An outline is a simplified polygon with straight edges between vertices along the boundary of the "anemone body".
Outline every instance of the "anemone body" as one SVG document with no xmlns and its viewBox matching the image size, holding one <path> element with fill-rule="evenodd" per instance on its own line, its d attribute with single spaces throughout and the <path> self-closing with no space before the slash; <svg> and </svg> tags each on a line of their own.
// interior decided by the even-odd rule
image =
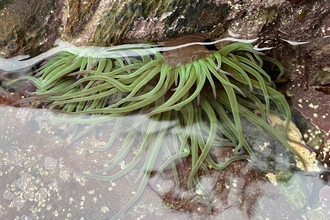
<svg viewBox="0 0 330 220">
<path fill-rule="evenodd" d="M 100 50 L 75 48 L 61 52 L 47 62 L 34 77 L 26 77 L 34 82 L 38 89 L 29 99 L 43 101 L 51 109 L 57 109 L 78 115 L 70 123 L 87 125 L 92 129 L 97 123 L 114 120 L 115 130 L 120 130 L 121 116 L 136 114 L 143 115 L 142 119 L 135 120 L 131 128 L 119 131 L 126 136 L 123 145 L 108 167 L 93 174 L 80 173 L 86 176 L 106 181 L 113 181 L 125 175 L 147 154 L 141 174 L 139 191 L 115 218 L 126 210 L 138 199 L 147 183 L 157 155 L 161 148 L 168 160 L 159 169 L 156 176 L 169 166 L 173 172 L 177 191 L 180 184 L 175 163 L 190 155 L 193 159 L 187 187 L 191 192 L 195 186 L 209 198 L 210 195 L 199 182 L 198 172 L 205 164 L 216 169 L 224 169 L 234 160 L 249 159 L 258 162 L 251 147 L 244 138 L 240 117 L 244 117 L 256 126 L 265 129 L 301 160 L 300 155 L 288 144 L 287 139 L 274 129 L 268 122 L 268 116 L 271 111 L 271 104 L 276 105 L 276 113 L 283 115 L 290 123 L 291 115 L 289 107 L 283 95 L 277 92 L 274 84 L 266 72 L 262 69 L 264 60 L 270 61 L 279 67 L 282 75 L 283 68 L 278 62 L 255 51 L 251 44 L 236 42 L 225 46 L 217 51 L 210 51 L 200 43 L 172 49 L 175 44 L 165 43 L 161 49 L 154 45 L 126 45 Z M 111 176 L 100 174 L 108 171 L 125 158 L 134 141 L 138 136 L 136 131 L 138 127 L 143 127 L 142 141 L 135 157 L 126 168 Z M 221 164 L 215 162 L 209 154 L 211 147 L 233 146 L 236 155 Z M 105 151 L 111 147 L 116 136 L 114 131 L 106 145 L 93 150 Z M 72 141 L 80 139 L 88 130 L 83 133 L 78 133 Z M 92 115 L 88 119 L 81 117 L 81 113 Z M 239 154 L 242 150 L 248 152 L 248 156 Z M 165 140 L 166 135 L 171 135 L 171 141 Z M 169 146 L 174 146 L 174 153 L 169 151 Z M 170 126 L 165 122 L 172 122 L 177 126 Z M 60 122 L 67 119 L 55 118 Z M 82 146 L 88 150 L 89 146 Z"/>
</svg>

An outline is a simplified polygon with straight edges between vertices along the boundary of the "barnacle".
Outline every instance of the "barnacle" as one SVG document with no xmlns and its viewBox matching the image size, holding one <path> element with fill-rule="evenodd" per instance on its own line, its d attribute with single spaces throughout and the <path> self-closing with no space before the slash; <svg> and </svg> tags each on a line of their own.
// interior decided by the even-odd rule
<svg viewBox="0 0 330 220">
<path fill-rule="evenodd" d="M 77 140 L 100 122 L 114 121 L 114 131 L 111 135 L 107 144 L 92 150 L 105 151 L 112 146 L 117 131 L 125 135 L 125 139 L 117 155 L 109 161 L 109 166 L 91 174 L 75 171 L 85 176 L 106 181 L 113 181 L 127 174 L 141 159 L 145 155 L 145 161 L 139 177 L 140 187 L 138 192 L 114 218 L 122 214 L 138 199 L 147 184 L 158 153 L 162 149 L 168 159 L 159 169 L 156 176 L 169 165 L 173 171 L 177 190 L 180 184 L 175 163 L 190 155 L 192 159 L 192 166 L 187 185 L 188 191 L 196 187 L 209 199 L 210 194 L 199 182 L 198 171 L 206 165 L 216 169 L 224 169 L 234 160 L 250 159 L 258 164 L 253 151 L 244 137 L 241 122 L 241 117 L 245 118 L 256 126 L 268 131 L 304 163 L 302 156 L 287 142 L 287 137 L 282 135 L 269 124 L 269 113 L 275 111 L 271 109 L 271 105 L 276 106 L 276 113 L 285 116 L 287 128 L 291 119 L 290 109 L 283 95 L 277 91 L 269 75 L 262 68 L 265 60 L 278 66 L 282 76 L 283 68 L 278 62 L 255 51 L 251 44 L 239 42 L 229 44 L 217 51 L 210 51 L 200 43 L 189 44 L 178 47 L 165 43 L 163 49 L 153 44 L 124 45 L 108 48 L 73 48 L 60 52 L 44 64 L 34 76 L 27 76 L 23 78 L 32 80 L 38 89 L 27 100 L 41 100 L 51 109 L 57 109 L 77 115 L 70 122 L 76 134 L 72 141 Z M 139 135 L 142 139 L 139 149 L 133 160 L 122 170 L 112 175 L 100 174 L 111 170 L 126 156 L 134 141 Z M 210 148 L 217 146 L 234 146 L 234 156 L 221 164 L 216 163 L 209 154 Z M 129 128 L 121 129 L 121 117 L 134 114 L 144 116 L 135 120 Z M 80 133 L 73 127 L 79 124 L 89 125 L 89 128 Z M 67 122 L 67 118 L 52 118 L 60 122 Z M 140 127 L 145 131 L 141 135 L 136 130 Z M 243 149 L 248 152 L 248 156 L 240 153 Z M 169 150 L 169 146 L 174 146 L 174 152 Z M 171 135 L 171 142 L 164 138 Z M 267 170 L 260 165 L 261 170 Z M 91 117 L 84 117 L 87 113 Z M 88 150 L 89 146 L 82 146 Z"/>
</svg>

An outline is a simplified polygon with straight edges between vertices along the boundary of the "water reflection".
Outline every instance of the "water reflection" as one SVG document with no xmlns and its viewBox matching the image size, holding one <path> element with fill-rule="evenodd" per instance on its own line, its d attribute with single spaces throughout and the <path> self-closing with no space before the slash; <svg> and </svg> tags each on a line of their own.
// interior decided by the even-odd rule
<svg viewBox="0 0 330 220">
<path fill-rule="evenodd" d="M 102 170 L 111 165 L 111 160 L 120 150 L 125 137 L 123 130 L 116 135 L 112 147 L 104 151 L 97 151 L 99 147 L 107 145 L 114 129 L 113 120 L 121 120 L 125 131 L 125 126 L 130 127 L 137 116 L 130 116 L 122 118 L 102 120 L 88 124 L 88 117 L 84 117 L 85 125 L 81 124 L 81 119 L 53 113 L 46 110 L 41 110 L 3 106 L 1 110 L 0 130 L 1 146 L 0 157 L 1 171 L 0 188 L 2 196 L 0 200 L 0 214 L 2 218 L 11 219 L 36 219 L 44 217 L 51 219 L 109 219 L 120 210 L 138 193 L 141 182 L 138 178 L 145 167 L 145 155 L 133 168 L 116 180 L 110 181 L 103 181 L 82 176 L 71 170 L 88 171 L 94 172 L 100 170 L 107 171 L 107 175 L 117 173 L 124 169 L 136 155 L 146 130 L 138 129 L 137 136 L 126 156 L 120 161 L 116 161 L 112 170 Z M 193 192 L 189 192 L 186 187 L 191 165 L 191 158 L 187 158 L 181 163 L 177 162 L 176 166 L 181 187 L 176 188 L 175 178 L 170 166 L 166 167 L 162 172 L 157 174 L 157 170 L 169 159 L 162 148 L 159 154 L 155 155 L 155 164 L 146 183 L 146 187 L 138 201 L 123 215 L 121 219 L 205 219 L 205 211 L 209 210 L 208 219 L 274 219 L 279 217 L 293 219 L 324 219 L 328 217 L 330 186 L 325 186 L 317 178 L 302 172 L 295 172 L 293 177 L 283 186 L 271 184 L 264 175 L 252 164 L 245 161 L 238 161 L 234 162 L 224 170 L 219 171 L 205 167 L 199 171 L 200 183 L 211 195 L 207 196 L 196 187 Z M 232 154 L 232 147 L 215 148 L 211 152 L 214 158 L 222 158 Z M 174 133 L 180 133 L 181 129 L 175 129 L 178 123 L 172 122 L 164 122 L 166 128 Z M 79 133 L 88 130 L 82 137 L 76 138 Z M 170 142 L 167 136 L 164 142 Z"/>
</svg>

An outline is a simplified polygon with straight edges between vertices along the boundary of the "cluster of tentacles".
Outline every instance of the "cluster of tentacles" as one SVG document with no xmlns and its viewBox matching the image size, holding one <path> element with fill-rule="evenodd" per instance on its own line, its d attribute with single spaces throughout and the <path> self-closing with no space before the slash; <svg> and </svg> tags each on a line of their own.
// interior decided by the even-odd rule
<svg viewBox="0 0 330 220">
<path fill-rule="evenodd" d="M 287 139 L 269 124 L 268 116 L 272 111 L 286 118 L 288 126 L 291 118 L 290 110 L 284 96 L 276 90 L 275 86 L 268 74 L 262 69 L 264 61 L 273 63 L 283 72 L 282 66 L 275 60 L 265 56 L 254 50 L 252 44 L 237 42 L 226 45 L 218 51 L 210 51 L 201 44 L 190 44 L 168 49 L 158 47 L 152 44 L 126 45 L 107 48 L 72 48 L 61 52 L 46 62 L 33 77 L 26 76 L 39 88 L 26 100 L 40 100 L 51 109 L 57 109 L 78 115 L 74 118 L 70 117 L 70 124 L 75 125 L 84 124 L 90 126 L 74 137 L 73 141 L 77 140 L 99 123 L 114 121 L 114 131 L 111 135 L 108 143 L 92 150 L 105 151 L 112 146 L 118 132 L 125 135 L 123 144 L 117 155 L 108 161 L 109 167 L 92 174 L 78 172 L 83 175 L 101 180 L 112 181 L 125 175 L 147 154 L 140 177 L 140 187 L 138 192 L 115 217 L 120 215 L 132 205 L 139 197 L 148 183 L 157 155 L 161 151 L 165 153 L 167 160 L 159 169 L 156 176 L 166 168 L 172 169 L 177 190 L 180 184 L 176 164 L 190 155 L 192 164 L 187 187 L 191 191 L 195 186 L 207 196 L 211 196 L 199 181 L 198 173 L 199 169 L 206 169 L 206 165 L 215 169 L 223 169 L 236 160 L 249 159 L 258 164 L 253 151 L 245 139 L 242 131 L 241 118 L 245 118 L 259 128 L 265 129 L 301 160 L 301 156 L 288 144 Z M 125 168 L 111 176 L 103 174 L 115 167 L 129 152 L 138 136 L 137 128 L 143 128 L 142 139 L 139 149 L 133 160 Z M 235 155 L 219 165 L 209 154 L 211 147 L 233 146 Z M 144 117 L 136 117 L 130 128 L 122 129 L 121 124 L 124 115 L 139 115 Z M 64 116 L 52 119 L 59 122 L 68 123 L 68 117 Z M 80 146 L 90 150 L 89 146 Z M 242 150 L 249 154 L 241 154 Z M 171 135 L 170 139 L 164 137 Z"/>
</svg>

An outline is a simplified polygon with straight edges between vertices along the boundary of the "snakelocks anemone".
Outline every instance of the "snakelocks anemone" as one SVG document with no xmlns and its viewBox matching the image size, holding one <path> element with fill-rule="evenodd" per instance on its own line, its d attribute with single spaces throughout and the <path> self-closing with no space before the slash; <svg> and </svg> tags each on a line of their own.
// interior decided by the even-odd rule
<svg viewBox="0 0 330 220">
<path fill-rule="evenodd" d="M 182 37 L 159 45 L 151 44 L 121 45 L 109 48 L 71 48 L 60 52 L 43 64 L 34 76 L 23 77 L 33 81 L 37 88 L 26 101 L 42 101 L 48 108 L 78 115 L 69 121 L 73 126 L 83 124 L 89 127 L 74 137 L 73 142 L 80 138 L 97 124 L 103 122 L 114 122 L 114 128 L 107 145 L 94 148 L 86 146 L 81 147 L 98 151 L 107 151 L 113 144 L 118 130 L 125 138 L 117 155 L 107 162 L 109 166 L 99 171 L 91 173 L 76 171 L 82 175 L 106 181 L 113 181 L 125 175 L 144 157 L 146 158 L 139 177 L 140 187 L 136 194 L 114 218 L 124 213 L 140 196 L 148 183 L 158 152 L 163 151 L 168 159 L 158 170 L 156 177 L 166 168 L 171 168 L 176 184 L 175 189 L 179 189 L 180 182 L 178 177 L 177 164 L 183 163 L 183 158 L 191 156 L 192 165 L 187 185 L 189 192 L 197 188 L 208 198 L 211 194 L 201 185 L 198 171 L 209 167 L 220 170 L 226 168 L 232 161 L 246 159 L 251 160 L 262 170 L 268 170 L 268 168 L 260 166 L 252 148 L 245 139 L 241 123 L 242 116 L 259 128 L 266 130 L 277 139 L 304 164 L 304 160 L 296 150 L 289 145 L 287 136 L 280 133 L 269 124 L 269 114 L 273 113 L 286 117 L 286 130 L 291 120 L 290 108 L 283 95 L 276 90 L 275 85 L 263 68 L 264 60 L 278 67 L 281 76 L 283 72 L 282 66 L 277 61 L 254 50 L 250 43 L 236 42 L 224 46 L 219 50 L 210 50 L 201 42 L 205 39 L 194 35 L 188 38 Z M 209 154 L 211 147 L 233 146 L 234 156 L 220 165 Z M 125 158 L 138 138 L 142 138 L 137 152 L 133 160 L 123 169 L 111 175 L 106 174 Z M 122 116 L 138 115 L 129 128 L 121 128 Z M 64 116 L 52 119 L 59 122 L 68 123 L 68 118 Z M 142 135 L 136 131 L 142 129 L 144 131 Z"/>
</svg>

